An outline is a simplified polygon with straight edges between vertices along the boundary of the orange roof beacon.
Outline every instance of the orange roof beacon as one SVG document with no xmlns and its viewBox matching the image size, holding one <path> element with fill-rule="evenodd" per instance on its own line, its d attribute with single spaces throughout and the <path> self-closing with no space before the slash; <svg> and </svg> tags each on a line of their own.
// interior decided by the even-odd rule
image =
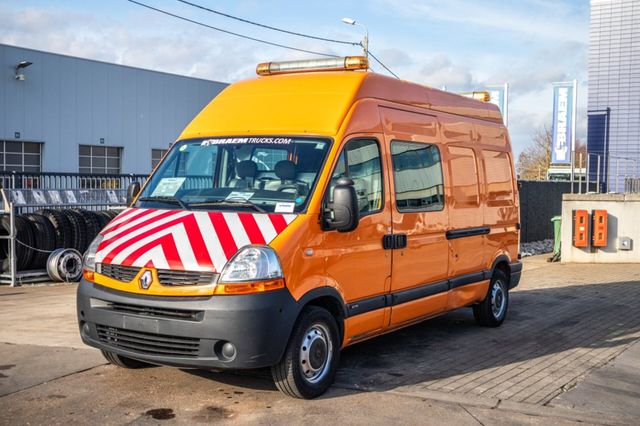
<svg viewBox="0 0 640 426">
<path fill-rule="evenodd" d="M 84 257 L 84 277 L 77 291 L 77 310 L 81 337 L 86 344 L 100 349 L 111 363 L 128 369 L 154 364 L 184 368 L 241 369 L 270 366 L 276 386 L 291 397 L 312 398 L 322 394 L 333 381 L 342 348 L 461 307 L 471 307 L 479 325 L 498 327 L 506 317 L 510 289 L 518 284 L 522 268 L 518 258 L 519 203 L 509 136 L 496 105 L 372 73 L 363 57 L 259 64 L 259 77 L 230 85 L 193 119 L 143 186 L 130 186 L 131 204 L 95 238 Z"/>
</svg>

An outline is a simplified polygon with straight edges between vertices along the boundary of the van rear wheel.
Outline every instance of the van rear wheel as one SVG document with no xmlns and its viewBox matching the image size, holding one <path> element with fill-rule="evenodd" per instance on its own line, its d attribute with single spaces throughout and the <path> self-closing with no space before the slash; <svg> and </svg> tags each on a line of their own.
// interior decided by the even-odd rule
<svg viewBox="0 0 640 426">
<path fill-rule="evenodd" d="M 509 299 L 508 288 L 508 279 L 506 275 L 503 271 L 496 269 L 492 277 L 485 300 L 478 304 L 473 306 L 473 312 L 477 323 L 482 326 L 491 327 L 497 327 L 501 325 L 505 318 L 507 313 Z"/>
<path fill-rule="evenodd" d="M 102 350 L 102 354 L 107 361 L 112 364 L 122 368 L 132 369 L 136 369 L 150 367 L 153 365 L 147 363 L 130 358 L 110 352 Z"/>
<path fill-rule="evenodd" d="M 308 306 L 301 313 L 281 361 L 271 368 L 272 376 L 276 387 L 285 394 L 295 398 L 312 399 L 324 393 L 334 381 L 336 370 L 339 362 L 340 348 L 338 326 L 335 319 L 327 310 L 314 306 Z"/>
</svg>

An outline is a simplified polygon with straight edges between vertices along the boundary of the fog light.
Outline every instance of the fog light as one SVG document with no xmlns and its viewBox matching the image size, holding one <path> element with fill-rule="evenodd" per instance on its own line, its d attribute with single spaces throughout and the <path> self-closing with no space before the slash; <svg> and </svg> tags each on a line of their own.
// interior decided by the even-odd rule
<svg viewBox="0 0 640 426">
<path fill-rule="evenodd" d="M 90 332 L 90 329 L 89 324 L 83 321 L 81 324 L 81 331 L 83 335 L 88 336 L 89 336 Z"/>
<path fill-rule="evenodd" d="M 222 346 L 221 354 L 223 358 L 227 360 L 231 360 L 235 358 L 236 354 L 236 349 L 234 345 L 228 342 Z"/>
</svg>

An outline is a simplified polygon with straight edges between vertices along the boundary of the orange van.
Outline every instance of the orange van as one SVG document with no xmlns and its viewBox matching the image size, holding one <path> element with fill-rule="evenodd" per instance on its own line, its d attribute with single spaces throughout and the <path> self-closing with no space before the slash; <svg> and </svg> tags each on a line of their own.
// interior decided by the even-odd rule
<svg viewBox="0 0 640 426">
<path fill-rule="evenodd" d="M 101 350 L 109 362 L 130 369 L 152 364 L 205 369 L 242 369 L 270 367 L 278 389 L 291 396 L 310 399 L 323 393 L 334 380 L 341 348 L 462 307 L 471 307 L 479 325 L 498 327 L 506 317 L 510 289 L 519 283 L 519 202 L 508 133 L 496 105 L 368 72 L 366 57 L 260 64 L 257 78 L 230 85 L 193 119 L 143 186 L 130 186 L 131 205 L 104 228 L 85 254 L 83 279 L 77 290 L 77 311 L 82 341 Z"/>
</svg>

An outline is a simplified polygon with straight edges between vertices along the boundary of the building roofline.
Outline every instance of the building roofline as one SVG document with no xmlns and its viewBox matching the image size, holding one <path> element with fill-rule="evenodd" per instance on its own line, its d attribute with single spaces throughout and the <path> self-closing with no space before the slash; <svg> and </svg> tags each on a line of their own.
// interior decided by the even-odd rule
<svg viewBox="0 0 640 426">
<path fill-rule="evenodd" d="M 0 46 L 3 46 L 18 49 L 26 50 L 39 53 L 52 55 L 79 60 L 126 68 L 135 70 L 167 75 L 169 76 L 178 77 L 215 83 L 228 85 L 229 83 L 197 77 L 162 71 L 116 63 L 93 59 L 80 57 L 71 55 L 31 48 L 4 43 L 0 43 Z"/>
</svg>

